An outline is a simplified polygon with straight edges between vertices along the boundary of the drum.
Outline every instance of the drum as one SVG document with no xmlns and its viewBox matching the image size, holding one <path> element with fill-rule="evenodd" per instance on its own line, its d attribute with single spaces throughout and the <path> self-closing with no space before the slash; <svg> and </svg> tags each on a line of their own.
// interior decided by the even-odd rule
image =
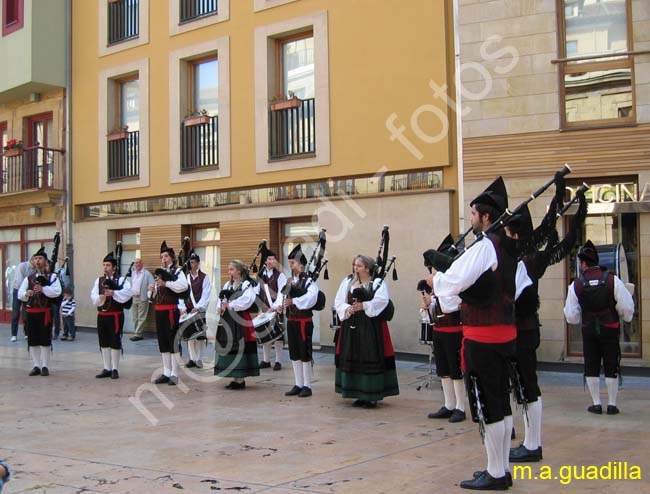
<svg viewBox="0 0 650 494">
<path fill-rule="evenodd" d="M 425 344 L 433 344 L 433 325 L 425 321 L 421 321 L 419 343 L 424 345 Z"/>
<path fill-rule="evenodd" d="M 252 321 L 255 331 L 258 343 L 262 344 L 275 341 L 279 339 L 283 336 L 283 330 L 276 318 L 276 312 L 268 312 L 266 313 L 262 313 L 255 317 Z"/>
<path fill-rule="evenodd" d="M 193 313 L 186 313 L 179 318 L 179 325 L 183 340 L 186 341 L 196 339 L 206 339 L 206 332 L 205 330 L 206 326 L 205 313 L 199 312 L 195 312 Z"/>
<path fill-rule="evenodd" d="M 339 329 L 340 329 L 341 323 L 336 309 L 333 305 L 331 309 L 332 313 L 332 322 L 330 325 L 330 329 L 334 330 L 335 331 Z"/>
</svg>

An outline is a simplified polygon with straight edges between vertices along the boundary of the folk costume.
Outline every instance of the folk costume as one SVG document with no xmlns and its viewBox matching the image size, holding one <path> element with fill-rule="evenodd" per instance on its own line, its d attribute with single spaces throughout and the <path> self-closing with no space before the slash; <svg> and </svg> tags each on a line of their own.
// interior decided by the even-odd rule
<svg viewBox="0 0 650 494">
<path fill-rule="evenodd" d="M 188 284 L 190 288 L 186 298 L 180 300 L 179 305 L 181 316 L 196 315 L 184 321 L 181 325 L 182 333 L 182 337 L 187 343 L 189 356 L 189 360 L 185 367 L 191 368 L 195 367 L 202 368 L 203 366 L 201 355 L 204 343 L 206 340 L 205 332 L 206 326 L 206 314 L 208 307 L 212 287 L 210 279 L 198 266 L 195 274 L 190 268 L 186 276 Z M 200 258 L 197 253 L 192 252 L 189 257 L 189 261 L 193 260 L 200 264 Z"/>
<path fill-rule="evenodd" d="M 282 292 L 287 283 L 287 278 L 285 274 L 280 271 L 275 267 L 269 269 L 266 265 L 268 257 L 277 257 L 273 251 L 264 248 L 262 252 L 261 265 L 261 271 L 258 275 L 258 279 L 260 287 L 259 294 L 261 305 L 260 309 L 263 311 L 276 310 L 282 306 L 283 299 Z M 281 336 L 274 340 L 266 341 L 262 343 L 263 353 L 263 359 L 259 368 L 267 368 L 271 367 L 270 355 L 272 346 L 274 349 L 274 359 L 273 370 L 276 371 L 281 370 L 281 362 L 283 343 L 282 332 L 276 331 Z M 277 316 L 274 325 L 280 325 Z"/>
</svg>

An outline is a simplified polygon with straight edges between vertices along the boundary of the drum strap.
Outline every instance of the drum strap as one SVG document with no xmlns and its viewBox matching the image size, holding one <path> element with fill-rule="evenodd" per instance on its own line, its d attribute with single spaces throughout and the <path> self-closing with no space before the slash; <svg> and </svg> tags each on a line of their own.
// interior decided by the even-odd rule
<svg viewBox="0 0 650 494">
<path fill-rule="evenodd" d="M 192 303 L 193 307 L 197 308 L 197 304 L 192 289 L 191 276 L 189 272 L 186 276 L 187 278 L 188 284 L 190 287 L 189 293 L 190 299 Z"/>
</svg>

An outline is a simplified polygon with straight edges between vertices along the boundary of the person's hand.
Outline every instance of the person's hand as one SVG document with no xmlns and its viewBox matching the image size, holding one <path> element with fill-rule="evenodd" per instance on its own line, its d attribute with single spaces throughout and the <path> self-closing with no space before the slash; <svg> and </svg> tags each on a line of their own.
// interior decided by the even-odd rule
<svg viewBox="0 0 650 494">
<path fill-rule="evenodd" d="M 349 306 L 346 310 L 345 312 L 346 318 L 347 319 L 351 317 L 353 315 L 354 311 L 352 306 Z"/>
<path fill-rule="evenodd" d="M 35 284 L 34 287 L 33 292 L 37 294 L 42 292 L 42 288 L 40 284 Z"/>
<path fill-rule="evenodd" d="M 423 307 L 424 309 L 428 309 L 430 307 L 432 300 L 432 296 L 428 294 L 425 293 L 423 296 Z"/>
<path fill-rule="evenodd" d="M 32 290 L 28 290 L 27 289 L 26 294 L 28 297 L 32 297 L 34 293 L 34 291 Z"/>
<path fill-rule="evenodd" d="M 191 311 L 191 313 L 197 313 L 198 311 L 198 310 L 195 306 Z"/>
<path fill-rule="evenodd" d="M 362 302 L 354 302 L 353 306 L 352 304 L 353 312 L 359 312 L 364 310 Z"/>
<path fill-rule="evenodd" d="M 109 289 L 105 289 L 103 294 L 107 297 L 112 297 L 113 295 L 113 290 Z"/>
<path fill-rule="evenodd" d="M 151 291 L 155 290 L 154 289 L 154 284 L 149 284 L 148 286 L 148 290 Z"/>
<path fill-rule="evenodd" d="M 221 306 L 222 310 L 224 311 L 228 309 L 229 307 L 229 303 L 227 302 L 223 302 Z"/>
<path fill-rule="evenodd" d="M 291 307 L 289 306 L 293 305 L 293 300 L 291 298 L 287 298 L 284 302 L 284 307 Z"/>
<path fill-rule="evenodd" d="M 433 281 L 434 273 L 432 273 L 428 275 L 427 276 L 425 279 L 428 285 L 433 288 Z"/>
<path fill-rule="evenodd" d="M 224 307 L 222 306 L 217 309 L 218 314 L 221 316 L 225 311 Z"/>
<path fill-rule="evenodd" d="M 164 287 L 166 286 L 166 282 L 161 278 L 158 278 L 155 282 L 158 287 Z"/>
<path fill-rule="evenodd" d="M 181 310 L 183 311 L 180 311 L 180 315 L 183 316 L 187 313 L 185 310 Z"/>
<path fill-rule="evenodd" d="M 104 304 L 106 300 L 106 296 L 102 294 L 103 295 L 99 295 L 100 306 Z"/>
</svg>

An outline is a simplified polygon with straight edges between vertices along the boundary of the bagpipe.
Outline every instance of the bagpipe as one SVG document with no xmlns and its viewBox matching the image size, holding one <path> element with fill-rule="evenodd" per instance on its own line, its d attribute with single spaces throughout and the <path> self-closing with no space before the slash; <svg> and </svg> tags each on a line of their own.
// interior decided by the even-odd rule
<svg viewBox="0 0 650 494">
<path fill-rule="evenodd" d="M 121 264 L 123 252 L 123 246 L 121 241 L 116 241 L 115 254 L 116 266 L 113 278 L 105 278 L 103 284 L 104 290 L 109 289 L 114 291 L 118 291 L 123 289 L 127 278 L 131 277 L 134 264 L 134 262 L 131 263 L 124 277 L 121 279 Z M 125 309 L 131 309 L 133 302 L 133 298 L 128 298 L 130 299 L 121 305 Z M 106 300 L 99 310 L 106 311 L 108 308 L 109 302 Z"/>
<path fill-rule="evenodd" d="M 56 267 L 60 245 L 61 238 L 60 236 L 60 232 L 57 231 L 54 235 L 53 240 L 53 248 L 51 257 L 48 261 L 48 270 L 47 274 L 40 274 L 35 277 L 34 283 L 41 286 L 49 286 L 51 283 L 51 276 L 54 275 L 54 280 L 58 279 L 58 275 L 56 273 Z M 31 295 L 26 303 L 27 307 L 30 307 L 34 296 L 35 295 Z M 62 298 L 61 294 L 57 299 L 59 302 Z"/>
<path fill-rule="evenodd" d="M 305 276 L 302 276 L 299 283 L 295 285 L 289 282 L 282 288 L 282 294 L 285 298 L 297 298 L 306 294 L 309 280 L 313 283 L 317 281 L 323 269 L 324 273 L 323 279 L 328 280 L 329 276 L 327 266 L 328 260 L 324 258 L 326 243 L 326 229 L 322 228 L 320 232 L 318 241 L 306 266 Z M 317 311 L 323 310 L 326 304 L 326 295 L 319 289 L 316 304 L 310 309 Z"/>
</svg>

